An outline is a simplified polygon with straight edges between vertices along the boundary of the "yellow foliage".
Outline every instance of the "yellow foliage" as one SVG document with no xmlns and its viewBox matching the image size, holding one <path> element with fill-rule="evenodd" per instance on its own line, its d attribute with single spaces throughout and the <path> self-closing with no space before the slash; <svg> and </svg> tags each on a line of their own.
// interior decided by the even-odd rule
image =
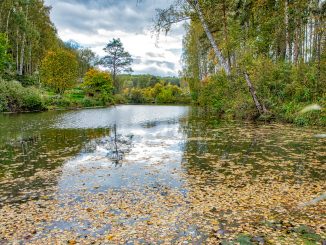
<svg viewBox="0 0 326 245">
<path fill-rule="evenodd" d="M 87 92 L 93 94 L 109 94 L 112 92 L 113 88 L 113 80 L 111 74 L 105 71 L 101 71 L 97 69 L 91 68 L 85 75 L 84 80 L 83 87 L 86 88 Z"/>
<path fill-rule="evenodd" d="M 61 50 L 51 51 L 48 52 L 42 62 L 41 67 L 41 79 L 43 83 L 54 89 L 58 92 L 63 93 L 66 89 L 70 88 L 75 84 L 77 80 L 78 64 L 75 54 L 69 51 L 62 49 Z"/>
</svg>

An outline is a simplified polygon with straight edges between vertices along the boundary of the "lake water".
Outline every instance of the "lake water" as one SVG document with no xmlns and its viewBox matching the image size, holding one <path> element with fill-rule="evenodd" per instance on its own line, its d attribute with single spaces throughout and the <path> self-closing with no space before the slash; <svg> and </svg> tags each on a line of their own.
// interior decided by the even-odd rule
<svg viewBox="0 0 326 245">
<path fill-rule="evenodd" d="M 45 242 L 62 241 L 74 244 L 78 242 L 92 242 L 132 244 L 145 243 L 183 243 L 187 242 L 215 244 L 221 241 L 225 242 L 242 240 L 260 244 L 264 242 L 300 242 L 308 239 L 294 229 L 307 229 L 315 241 L 322 241 L 325 231 L 324 201 L 312 206 L 301 206 L 324 193 L 326 172 L 325 163 L 325 138 L 320 137 L 325 128 L 305 128 L 279 124 L 223 122 L 207 111 L 187 106 L 166 106 L 124 105 L 110 108 L 73 111 L 59 111 L 34 114 L 0 115 L 0 244 L 15 241 L 41 244 Z"/>
</svg>

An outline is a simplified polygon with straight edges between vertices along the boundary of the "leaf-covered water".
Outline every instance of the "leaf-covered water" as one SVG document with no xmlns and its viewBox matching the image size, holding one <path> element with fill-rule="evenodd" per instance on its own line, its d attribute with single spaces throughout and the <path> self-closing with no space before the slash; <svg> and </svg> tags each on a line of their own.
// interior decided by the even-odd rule
<svg viewBox="0 0 326 245">
<path fill-rule="evenodd" d="M 49 112 L 40 114 L 0 115 L 0 244 L 16 241 L 34 244 L 45 244 L 54 241 L 73 244 L 78 243 L 109 243 L 144 244 L 207 243 L 276 244 L 321 243 L 325 237 L 325 199 L 321 198 L 325 190 L 325 138 L 317 136 L 325 133 L 323 128 L 300 128 L 289 125 L 220 122 L 213 114 L 195 108 L 179 106 L 119 106 L 113 108 L 75 111 L 71 112 Z"/>
</svg>

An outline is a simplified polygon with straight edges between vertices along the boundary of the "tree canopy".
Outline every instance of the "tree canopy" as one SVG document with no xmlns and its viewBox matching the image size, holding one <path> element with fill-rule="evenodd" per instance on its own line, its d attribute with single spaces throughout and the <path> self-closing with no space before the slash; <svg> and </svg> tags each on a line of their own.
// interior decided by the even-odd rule
<svg viewBox="0 0 326 245">
<path fill-rule="evenodd" d="M 122 71 L 127 72 L 131 72 L 132 70 L 130 66 L 132 64 L 133 60 L 130 54 L 126 51 L 125 50 L 122 43 L 120 39 L 118 38 L 119 39 L 114 39 L 109 42 L 104 49 L 104 51 L 108 54 L 100 60 L 100 64 L 107 68 L 109 68 L 113 77 L 114 85 L 116 89 L 119 89 L 119 85 L 117 79 L 117 74 L 121 73 Z"/>
<path fill-rule="evenodd" d="M 31 75 L 36 71 L 37 71 L 41 61 L 46 53 L 51 49 L 58 47 L 61 42 L 56 35 L 56 30 L 50 19 L 50 7 L 45 6 L 43 0 L 31 0 L 27 1 L 7 0 L 2 0 L 0 3 L 0 33 L 4 33 L 8 40 L 9 47 L 8 50 L 8 54 L 12 57 L 15 62 L 15 70 L 18 75 Z"/>
<path fill-rule="evenodd" d="M 107 101 L 111 96 L 113 89 L 113 82 L 111 74 L 107 72 L 98 70 L 99 69 L 90 69 L 85 75 L 83 84 L 82 85 L 91 96 L 98 96 L 102 98 L 103 100 Z"/>
<path fill-rule="evenodd" d="M 41 69 L 41 79 L 43 83 L 56 90 L 57 92 L 62 93 L 67 89 L 72 87 L 77 82 L 78 72 L 78 63 L 74 53 L 68 50 L 60 49 L 54 51 L 49 51 L 45 57 L 42 62 Z"/>
<path fill-rule="evenodd" d="M 5 70 L 9 68 L 11 62 L 11 58 L 9 54 L 8 53 L 8 47 L 9 49 L 8 41 L 7 37 L 3 34 L 0 34 L 0 76 L 2 75 Z"/>
<path fill-rule="evenodd" d="M 235 104 L 242 103 L 248 103 L 243 91 L 250 91 L 250 96 L 260 114 L 271 113 L 283 114 L 286 109 L 280 110 L 284 103 L 293 103 L 289 108 L 298 103 L 313 101 L 322 103 L 321 99 L 325 92 L 325 32 L 324 25 L 326 5 L 325 1 L 315 0 L 308 1 L 304 0 L 262 1 L 209 0 L 175 0 L 171 6 L 165 9 L 158 9 L 155 18 L 154 29 L 157 33 L 170 31 L 172 25 L 185 19 L 191 20 L 186 25 L 186 34 L 184 38 L 183 63 L 183 75 L 189 86 L 194 100 L 201 98 L 203 103 L 212 105 L 212 101 L 217 101 L 227 94 L 229 98 L 243 98 L 244 101 L 231 104 L 223 102 L 214 104 L 224 104 L 223 111 L 230 111 Z M 208 97 L 205 93 L 206 89 L 212 94 L 212 87 L 219 94 L 216 98 Z M 229 77 L 223 78 L 223 71 Z M 243 109 L 252 105 L 242 105 Z M 231 108 L 226 108 L 226 103 Z"/>
</svg>

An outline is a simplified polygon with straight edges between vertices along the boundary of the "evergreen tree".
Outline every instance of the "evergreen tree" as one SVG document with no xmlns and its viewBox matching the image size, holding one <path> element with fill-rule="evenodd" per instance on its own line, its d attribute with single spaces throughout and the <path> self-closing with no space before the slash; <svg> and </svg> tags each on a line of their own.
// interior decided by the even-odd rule
<svg viewBox="0 0 326 245">
<path fill-rule="evenodd" d="M 107 68 L 109 68 L 113 77 L 114 85 L 116 91 L 120 91 L 120 87 L 117 80 L 117 75 L 122 72 L 130 72 L 132 71 L 130 67 L 133 61 L 130 54 L 126 51 L 125 50 L 122 43 L 120 39 L 118 38 L 119 39 L 114 39 L 109 42 L 104 49 L 104 51 L 108 54 L 100 60 L 100 64 Z"/>
</svg>

